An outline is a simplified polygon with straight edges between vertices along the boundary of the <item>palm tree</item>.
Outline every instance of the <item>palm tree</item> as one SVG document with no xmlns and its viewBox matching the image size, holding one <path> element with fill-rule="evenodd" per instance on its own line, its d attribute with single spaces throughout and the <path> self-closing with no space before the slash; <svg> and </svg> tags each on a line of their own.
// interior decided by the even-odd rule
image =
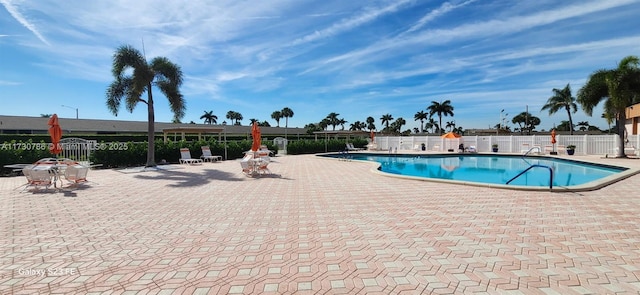
<svg viewBox="0 0 640 295">
<path fill-rule="evenodd" d="M 447 100 L 441 103 L 436 101 L 432 101 L 431 105 L 428 106 L 427 109 L 429 112 L 429 116 L 434 116 L 432 115 L 437 114 L 439 118 L 439 127 L 442 127 L 442 116 L 454 116 L 453 112 L 454 108 L 451 104 L 451 100 Z M 438 128 L 440 129 L 440 133 L 443 133 L 442 128 Z"/>
<path fill-rule="evenodd" d="M 239 121 L 243 120 L 243 115 L 238 112 L 232 111 L 228 111 L 226 115 L 226 118 L 230 120 L 231 120 L 232 124 L 235 125 L 240 125 L 240 123 Z"/>
<path fill-rule="evenodd" d="M 424 119 L 425 121 L 428 117 L 428 114 L 423 111 L 418 111 L 414 116 L 414 120 L 417 121 L 419 120 L 421 122 L 420 129 L 419 133 L 423 133 L 424 127 Z"/>
<path fill-rule="evenodd" d="M 366 128 L 370 130 L 369 131 L 375 130 L 376 128 L 375 124 L 375 119 L 373 117 L 369 116 L 366 120 L 367 126 Z"/>
<path fill-rule="evenodd" d="M 568 115 L 569 121 L 570 130 L 570 134 L 573 135 L 573 123 L 572 119 L 571 112 L 576 113 L 577 109 L 576 98 L 572 96 L 571 91 L 570 85 L 568 83 L 562 90 L 554 88 L 553 90 L 553 95 L 548 99 L 546 104 L 543 106 L 541 110 L 548 110 L 550 115 L 554 114 L 561 109 L 565 109 Z"/>
<path fill-rule="evenodd" d="M 448 121 L 450 122 L 446 122 L 445 128 L 450 128 L 451 132 L 452 130 L 452 129 L 456 127 L 455 121 Z"/>
<path fill-rule="evenodd" d="M 427 129 L 432 129 L 432 133 L 436 133 L 439 128 L 439 126 L 437 122 L 431 117 L 429 117 L 429 121 L 426 123 Z"/>
<path fill-rule="evenodd" d="M 205 111 L 205 112 L 200 118 L 200 119 L 204 119 L 204 124 L 217 124 L 217 116 L 213 114 L 213 111 Z"/>
<path fill-rule="evenodd" d="M 535 127 L 539 125 L 542 122 L 539 118 L 534 116 L 527 112 L 523 112 L 513 117 L 512 121 L 513 122 L 511 123 L 518 124 L 520 128 L 519 129 L 521 134 L 525 132 L 526 130 L 529 135 L 531 131 L 535 129 Z"/>
<path fill-rule="evenodd" d="M 594 107 L 598 105 L 601 101 L 605 100 L 604 107 L 605 113 L 614 115 L 612 117 L 616 118 L 616 127 L 619 138 L 617 154 L 616 157 L 626 158 L 624 151 L 625 139 L 625 127 L 626 115 L 625 110 L 629 106 L 640 101 L 640 70 L 639 66 L 640 60 L 635 56 L 627 56 L 621 60 L 616 69 L 606 70 L 599 70 L 591 74 L 588 80 L 585 84 L 579 91 L 577 100 L 587 115 L 591 116 Z"/>
<path fill-rule="evenodd" d="M 286 107 L 280 111 L 282 117 L 285 118 L 286 122 L 285 123 L 285 128 L 289 127 L 288 126 L 288 118 L 289 118 L 293 117 L 294 113 L 290 108 Z"/>
<path fill-rule="evenodd" d="M 338 116 L 340 115 L 337 113 L 333 112 L 329 114 L 328 114 L 326 118 L 327 120 L 327 126 L 330 125 L 334 128 L 332 129 L 335 130 L 335 127 L 340 124 L 339 121 Z"/>
<path fill-rule="evenodd" d="M 389 125 L 393 119 L 392 115 L 387 113 L 388 114 L 383 115 L 380 119 L 383 125 L 384 124 L 385 126 L 385 130 L 387 130 L 389 129 Z"/>
<path fill-rule="evenodd" d="M 155 159 L 155 132 L 154 127 L 155 123 L 154 104 L 152 93 L 152 86 L 156 86 L 167 98 L 175 119 L 180 119 L 184 116 L 186 107 L 183 95 L 178 91 L 183 79 L 181 68 L 164 57 L 155 57 L 149 64 L 143 55 L 136 48 L 126 45 L 118 48 L 113 56 L 112 73 L 115 79 L 106 90 L 107 106 L 116 117 L 122 101 L 124 99 L 126 109 L 131 112 L 140 101 L 147 105 L 148 119 L 148 146 L 146 166 L 151 167 L 156 166 Z M 142 98 L 143 92 L 147 92 L 147 99 Z"/>
<path fill-rule="evenodd" d="M 589 129 L 590 125 L 587 121 L 581 121 L 576 124 L 578 126 L 580 126 L 580 131 L 585 131 Z"/>
<path fill-rule="evenodd" d="M 348 122 L 343 118 L 341 118 L 337 121 L 338 125 L 341 125 L 341 130 L 344 130 L 345 126 L 344 125 Z"/>
<path fill-rule="evenodd" d="M 279 127 L 279 122 L 282 117 L 283 119 L 282 113 L 279 111 L 275 111 L 271 114 L 271 118 L 275 120 L 277 123 L 277 127 Z"/>
</svg>

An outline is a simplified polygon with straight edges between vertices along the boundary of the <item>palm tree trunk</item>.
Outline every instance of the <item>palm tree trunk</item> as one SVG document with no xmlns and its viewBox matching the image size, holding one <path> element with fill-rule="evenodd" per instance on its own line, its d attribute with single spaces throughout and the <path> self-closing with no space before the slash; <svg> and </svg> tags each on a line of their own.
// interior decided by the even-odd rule
<svg viewBox="0 0 640 295">
<path fill-rule="evenodd" d="M 616 156 L 616 158 L 625 158 L 627 157 L 624 150 L 625 148 L 625 134 L 626 130 L 625 126 L 626 116 L 624 108 L 622 111 L 618 111 L 618 113 L 616 123 L 616 128 L 618 132 L 619 139 L 617 151 Z"/>
<path fill-rule="evenodd" d="M 574 134 L 574 130 L 572 120 L 571 111 L 570 113 L 570 109 L 571 108 L 567 107 L 566 108 L 568 115 L 570 127 L 570 135 L 573 135 Z"/>
<path fill-rule="evenodd" d="M 152 94 L 151 85 L 149 82 L 148 89 L 148 98 L 147 102 L 148 110 L 148 149 L 147 156 L 146 167 L 156 167 L 155 158 L 155 125 L 154 121 L 155 121 L 153 101 Z"/>
</svg>

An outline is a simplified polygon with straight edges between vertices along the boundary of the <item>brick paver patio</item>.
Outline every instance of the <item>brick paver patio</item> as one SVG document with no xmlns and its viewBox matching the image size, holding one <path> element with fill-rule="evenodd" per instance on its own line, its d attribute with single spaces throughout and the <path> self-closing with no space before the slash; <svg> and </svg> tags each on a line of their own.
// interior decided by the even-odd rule
<svg viewBox="0 0 640 295">
<path fill-rule="evenodd" d="M 23 177 L 0 178 L 0 294 L 70 293 L 187 294 L 612 294 L 640 293 L 640 174 L 596 191 L 576 193 L 525 192 L 401 179 L 371 173 L 372 163 L 329 160 L 307 155 L 275 158 L 269 168 L 279 176 L 250 178 L 244 176 L 237 161 L 178 167 L 170 170 L 124 173 L 113 170 L 94 170 L 88 175 L 93 182 L 78 189 L 44 193 L 20 192 L 17 188 L 26 181 Z M 595 159 L 606 163 L 640 166 L 640 160 Z"/>
</svg>

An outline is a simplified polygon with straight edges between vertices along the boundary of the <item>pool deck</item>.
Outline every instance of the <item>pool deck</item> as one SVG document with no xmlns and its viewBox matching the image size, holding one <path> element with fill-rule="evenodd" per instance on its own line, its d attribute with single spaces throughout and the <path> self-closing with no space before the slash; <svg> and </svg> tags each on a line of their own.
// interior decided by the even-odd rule
<svg viewBox="0 0 640 295">
<path fill-rule="evenodd" d="M 155 294 L 575 294 L 627 294 L 640 292 L 640 175 L 635 175 L 597 190 L 582 192 L 521 191 L 404 179 L 372 173 L 372 163 L 321 158 L 311 155 L 275 157 L 269 167 L 274 175 L 251 178 L 242 175 L 238 160 L 198 165 L 171 165 L 155 171 L 93 170 L 89 172 L 90 183 L 75 189 L 45 192 L 20 192 L 25 177 L 4 177 L 0 181 L 0 294 L 74 293 Z M 569 158 L 639 169 L 639 159 L 604 159 L 593 156 L 560 156 Z"/>
</svg>

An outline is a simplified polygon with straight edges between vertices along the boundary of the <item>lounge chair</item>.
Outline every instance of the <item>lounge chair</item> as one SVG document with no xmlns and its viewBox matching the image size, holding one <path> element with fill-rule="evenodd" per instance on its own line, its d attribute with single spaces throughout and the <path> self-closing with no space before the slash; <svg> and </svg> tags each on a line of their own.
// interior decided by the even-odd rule
<svg viewBox="0 0 640 295">
<path fill-rule="evenodd" d="M 204 162 L 209 161 L 209 162 L 220 161 L 222 160 L 222 156 L 216 155 L 212 155 L 211 151 L 209 146 L 202 146 L 201 148 L 202 152 L 202 156 L 200 157 Z"/>
<path fill-rule="evenodd" d="M 467 150 L 470 153 L 477 153 L 477 150 L 475 146 L 469 146 Z"/>
<path fill-rule="evenodd" d="M 361 148 L 355 148 L 352 143 L 346 143 L 346 149 L 349 151 L 359 151 L 363 149 Z"/>
<path fill-rule="evenodd" d="M 523 143 L 521 146 L 521 153 L 524 153 L 522 154 L 529 152 L 529 151 L 531 148 L 529 143 Z"/>
<path fill-rule="evenodd" d="M 182 164 L 199 164 L 203 163 L 203 160 L 201 159 L 195 159 L 191 157 L 190 150 L 187 148 L 182 148 L 180 149 L 181 157 L 178 161 Z"/>
<path fill-rule="evenodd" d="M 258 173 L 265 174 L 271 174 L 271 172 L 268 168 L 268 166 L 270 162 L 270 157 L 266 156 L 261 156 L 258 161 L 257 163 L 257 167 L 255 168 Z"/>
<path fill-rule="evenodd" d="M 242 170 L 243 173 L 247 175 L 251 175 L 255 172 L 254 169 L 253 161 L 254 155 L 252 151 L 250 151 L 245 153 L 245 156 L 241 159 L 240 163 Z"/>
</svg>

